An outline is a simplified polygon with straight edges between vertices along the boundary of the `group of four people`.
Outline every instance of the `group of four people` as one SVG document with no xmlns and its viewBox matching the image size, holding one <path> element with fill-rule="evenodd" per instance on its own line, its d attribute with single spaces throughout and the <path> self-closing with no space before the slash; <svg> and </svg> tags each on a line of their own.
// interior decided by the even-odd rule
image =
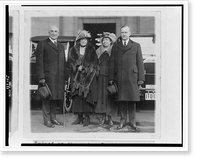
<svg viewBox="0 0 200 163">
<path fill-rule="evenodd" d="M 77 119 L 71 125 L 83 124 L 83 126 L 88 126 L 90 123 L 90 114 L 93 113 L 100 115 L 100 124 L 103 125 L 108 117 L 108 124 L 112 126 L 113 124 L 112 118 L 118 114 L 118 106 L 121 119 L 117 129 L 121 129 L 125 127 L 127 123 L 127 111 L 129 115 L 129 125 L 134 129 L 136 129 L 135 114 L 135 102 L 140 100 L 139 91 L 139 85 L 143 84 L 144 80 L 144 70 L 142 54 L 140 45 L 129 38 L 131 33 L 129 26 L 123 26 L 121 29 L 121 35 L 118 39 L 114 33 L 104 32 L 100 40 L 101 46 L 96 50 L 90 42 L 91 36 L 89 32 L 84 30 L 80 31 L 76 37 L 75 44 L 69 51 L 68 60 L 70 64 L 71 94 L 73 101 L 72 108 L 72 112 L 77 115 Z M 64 88 L 66 77 L 67 75 L 65 71 L 65 58 L 64 47 L 57 40 L 59 33 L 59 29 L 55 26 L 51 26 L 49 32 L 49 38 L 39 43 L 36 50 L 36 60 L 39 83 L 42 84 L 47 83 L 52 94 L 51 99 L 43 99 L 42 106 L 44 120 L 44 124 L 48 127 L 55 127 L 55 125 L 64 125 L 56 119 L 56 109 L 55 105 L 57 100 L 63 100 Z M 108 96 L 107 86 L 116 83 L 118 90 L 117 96 Z"/>
</svg>

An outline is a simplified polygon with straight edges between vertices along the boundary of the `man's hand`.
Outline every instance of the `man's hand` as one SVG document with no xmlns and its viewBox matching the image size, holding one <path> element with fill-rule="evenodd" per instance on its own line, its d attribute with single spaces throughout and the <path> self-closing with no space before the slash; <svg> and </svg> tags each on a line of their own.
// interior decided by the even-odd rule
<svg viewBox="0 0 200 163">
<path fill-rule="evenodd" d="M 108 85 L 113 85 L 114 84 L 114 80 L 113 82 L 112 80 L 108 82 L 110 84 Z"/>
<path fill-rule="evenodd" d="M 39 83 L 44 84 L 45 83 L 45 79 L 41 79 L 40 78 Z"/>
<path fill-rule="evenodd" d="M 82 71 L 83 67 L 82 65 L 78 67 L 78 71 Z"/>
<path fill-rule="evenodd" d="M 145 81 L 138 81 L 138 85 L 141 86 L 144 82 Z"/>
</svg>

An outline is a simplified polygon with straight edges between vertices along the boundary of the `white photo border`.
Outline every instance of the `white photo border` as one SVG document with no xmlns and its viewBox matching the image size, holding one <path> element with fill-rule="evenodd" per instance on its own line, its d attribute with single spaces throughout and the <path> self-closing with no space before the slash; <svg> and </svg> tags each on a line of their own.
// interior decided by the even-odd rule
<svg viewBox="0 0 200 163">
<path fill-rule="evenodd" d="M 29 137 L 30 136 L 27 131 L 30 131 L 27 124 L 24 120 L 28 120 L 30 123 L 30 120 L 27 115 L 27 110 L 30 110 L 24 107 L 28 106 L 27 101 L 29 100 L 23 100 L 25 99 L 21 97 L 26 97 L 27 86 L 27 82 L 29 86 L 28 78 L 29 80 L 29 74 L 24 73 L 20 75 L 19 74 L 19 78 L 25 79 L 25 83 L 21 82 L 19 82 L 19 92 L 23 84 L 23 92 L 20 93 L 19 98 L 20 103 L 19 101 L 19 108 L 23 107 L 23 109 L 20 109 L 19 112 L 18 118 L 19 118 L 19 129 L 21 137 L 21 138 L 18 143 L 19 144 L 23 142 L 27 142 L 30 143 L 36 139 L 33 140 L 32 138 L 27 138 L 27 136 Z M 123 141 L 110 142 L 113 143 L 126 143 L 131 144 L 131 143 L 135 144 L 140 143 L 149 144 L 160 143 L 160 142 L 165 144 L 167 142 L 169 143 L 167 139 L 166 133 L 165 129 L 161 129 L 162 127 L 166 125 L 167 126 L 166 122 L 163 122 L 167 119 L 165 116 L 166 110 L 162 110 L 162 114 L 161 112 L 159 112 L 160 118 L 158 115 L 157 118 L 162 120 L 160 120 L 160 125 L 158 125 L 161 130 L 159 135 L 157 135 L 157 139 L 155 141 L 155 134 L 152 139 L 147 138 L 142 141 L 138 138 L 135 142 L 136 139 L 129 141 L 129 137 Z M 161 13 L 161 20 L 160 24 L 161 28 L 160 29 L 161 31 L 160 36 L 164 37 L 165 35 L 163 36 L 163 32 L 166 32 L 164 25 L 166 25 L 165 20 L 168 19 L 168 14 L 166 11 L 168 7 L 172 7 L 173 5 L 172 6 L 168 6 L 164 9 L 161 7 L 155 5 L 148 8 L 140 6 L 136 7 L 132 7 L 137 9 L 138 11 L 138 8 L 143 8 L 138 12 L 143 13 L 147 13 L 152 10 L 154 10 Z M 18 6 L 18 7 L 20 11 L 20 27 L 26 26 L 26 27 L 30 25 L 25 21 L 24 21 L 27 15 L 24 15 L 26 9 Z M 24 53 L 27 52 L 27 46 L 23 43 L 26 43 L 27 39 L 25 36 L 27 36 L 26 34 L 22 34 L 21 36 L 20 34 L 20 46 L 19 51 Z M 25 58 L 23 60 L 19 59 L 19 62 L 24 64 L 20 64 L 19 71 L 24 69 L 24 67 L 26 63 L 27 60 L 29 64 L 29 58 L 28 58 L 24 55 Z M 40 135 L 33 136 L 36 138 L 39 137 L 41 141 L 46 140 L 51 142 L 52 138 L 53 138 L 57 135 L 52 134 L 52 136 L 48 137 L 48 138 L 42 135 L 42 139 Z M 176 58 L 176 59 L 180 61 L 178 65 L 182 68 L 181 72 L 183 71 L 182 62 L 183 52 L 181 52 L 181 48 L 183 51 L 183 47 L 180 47 L 181 56 Z M 160 38 L 160 49 L 162 54 L 160 57 L 164 55 L 166 53 L 162 51 L 167 49 L 162 47 L 164 46 L 163 38 Z M 183 17 L 182 19 L 183 14 L 183 6 L 181 5 L 176 5 L 178 9 L 180 6 L 181 13 L 182 15 L 180 15 L 181 20 L 179 21 L 183 21 Z M 183 138 L 183 133 L 179 135 L 181 137 L 177 144 L 182 144 Z M 162 90 L 161 92 L 161 96 L 163 99 L 163 95 L 162 93 L 163 89 L 163 82 L 160 86 L 162 87 L 160 90 Z M 63 142 L 63 138 L 54 140 L 57 141 L 61 143 Z M 183 101 L 178 101 L 180 102 L 178 106 L 184 107 L 183 106 Z M 165 107 L 166 103 L 161 103 L 161 108 Z M 90 142 L 91 137 L 85 141 L 86 143 Z M 179 22 L 181 23 L 177 25 L 182 25 L 182 32 L 183 30 L 183 22 Z M 176 113 L 182 115 L 183 108 L 181 108 L 181 112 Z M 183 84 L 181 80 L 182 78 L 181 73 L 179 82 Z M 159 66 L 163 66 L 163 62 L 161 60 L 160 63 L 161 62 Z M 160 73 L 162 78 L 162 73 L 167 71 L 162 71 L 158 73 Z M 179 123 L 183 125 L 183 120 L 184 119 L 180 118 L 182 123 Z M 39 10 L 49 10 L 47 9 L 42 9 L 40 6 Z M 179 42 L 182 46 L 183 45 L 183 41 L 182 43 L 180 39 Z M 25 29 L 21 28 L 20 28 L 21 33 Z M 161 77 L 157 74 L 156 73 L 156 78 Z M 82 139 L 81 141 L 76 141 L 79 143 L 83 143 Z M 72 142 L 68 141 L 68 143 L 72 143 L 74 139 L 70 139 L 72 140 Z M 91 134 L 92 137 L 96 136 L 95 134 Z M 100 142 L 104 141 L 106 139 L 101 139 Z M 181 125 L 180 130 L 184 129 Z M 30 9 L 29 7 L 29 10 L 33 10 L 33 13 L 35 9 Z M 99 143 L 99 142 L 100 141 L 94 142 L 95 143 Z M 174 144 L 173 140 L 171 144 Z M 165 91 L 167 89 L 165 88 L 164 88 Z M 180 99 L 183 96 L 181 95 Z M 166 44 L 166 40 L 164 40 L 165 42 Z M 157 42 L 159 42 L 158 39 Z M 60 11 L 60 6 L 59 9 Z M 156 18 L 158 21 L 157 17 Z M 181 38 L 183 37 L 182 35 Z"/>
</svg>

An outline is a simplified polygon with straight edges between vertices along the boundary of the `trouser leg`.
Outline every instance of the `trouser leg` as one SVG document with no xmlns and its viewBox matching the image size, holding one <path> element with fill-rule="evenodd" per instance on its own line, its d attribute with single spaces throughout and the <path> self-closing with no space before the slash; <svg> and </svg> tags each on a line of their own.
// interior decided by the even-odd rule
<svg viewBox="0 0 200 163">
<path fill-rule="evenodd" d="M 51 100 L 51 104 L 50 102 L 51 106 L 50 115 L 51 120 L 56 120 L 56 110 L 58 102 L 57 100 Z"/>
<path fill-rule="evenodd" d="M 129 117 L 129 121 L 132 125 L 136 125 L 136 115 L 135 117 L 136 111 L 136 103 L 131 101 L 131 102 L 128 103 L 128 107 Z"/>
<path fill-rule="evenodd" d="M 125 124 L 127 120 L 127 102 L 125 101 L 120 101 L 119 103 L 120 111 L 121 119 L 120 123 L 121 123 Z"/>
<path fill-rule="evenodd" d="M 102 120 L 105 121 L 106 119 L 106 114 L 104 113 L 102 113 Z"/>
<path fill-rule="evenodd" d="M 83 124 L 83 126 L 88 126 L 90 124 L 90 120 L 89 113 L 87 112 L 85 113 L 83 114 L 85 114 L 85 118 Z"/>
<path fill-rule="evenodd" d="M 46 99 L 42 101 L 43 118 L 45 124 L 46 123 L 48 122 L 46 121 L 50 121 L 50 100 Z"/>
</svg>

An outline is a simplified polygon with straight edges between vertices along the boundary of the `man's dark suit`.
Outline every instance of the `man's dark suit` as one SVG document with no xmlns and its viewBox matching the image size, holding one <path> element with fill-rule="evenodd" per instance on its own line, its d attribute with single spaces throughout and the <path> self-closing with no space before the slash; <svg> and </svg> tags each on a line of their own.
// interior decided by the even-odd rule
<svg viewBox="0 0 200 163">
<path fill-rule="evenodd" d="M 42 108 L 43 110 L 44 124 L 46 124 L 54 120 L 56 120 L 56 110 L 57 100 L 63 100 L 64 95 L 65 75 L 65 64 L 66 62 L 64 48 L 62 44 L 58 42 L 56 46 L 49 38 L 45 40 L 40 42 L 39 41 L 36 51 L 36 63 L 37 67 L 38 81 L 44 78 L 52 94 L 52 96 L 51 100 L 43 100 Z"/>
<path fill-rule="evenodd" d="M 138 85 L 138 81 L 143 81 L 145 80 L 144 73 L 144 68 L 142 54 L 140 44 L 137 43 L 131 40 L 130 39 L 126 47 L 122 44 L 122 41 L 118 39 L 115 43 L 112 49 L 110 61 L 109 81 L 115 81 L 118 87 L 118 96 L 117 100 L 119 103 L 120 110 L 121 114 L 121 123 L 125 124 L 126 123 L 127 115 L 127 107 L 129 110 L 129 120 L 132 124 L 134 120 L 135 119 L 133 109 L 134 111 L 134 104 L 136 101 L 140 101 L 139 89 Z"/>
</svg>

